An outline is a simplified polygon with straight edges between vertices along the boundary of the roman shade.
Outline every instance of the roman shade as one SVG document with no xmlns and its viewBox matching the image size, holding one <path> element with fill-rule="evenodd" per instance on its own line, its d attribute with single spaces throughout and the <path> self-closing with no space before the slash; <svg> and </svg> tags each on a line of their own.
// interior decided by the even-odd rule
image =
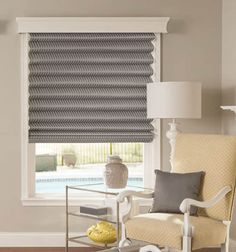
<svg viewBox="0 0 236 252">
<path fill-rule="evenodd" d="M 153 59 L 155 33 L 29 33 L 29 137 L 29 143 L 51 143 L 76 142 L 80 143 L 93 142 L 149 142 L 153 140 L 153 127 L 151 123 L 151 119 L 147 119 L 146 108 L 146 84 L 152 81 L 154 57 Z"/>
</svg>

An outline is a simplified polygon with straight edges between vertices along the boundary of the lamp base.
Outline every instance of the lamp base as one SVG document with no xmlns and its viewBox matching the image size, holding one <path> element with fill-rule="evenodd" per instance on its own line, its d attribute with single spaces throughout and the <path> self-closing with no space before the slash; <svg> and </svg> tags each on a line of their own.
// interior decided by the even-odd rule
<svg viewBox="0 0 236 252">
<path fill-rule="evenodd" d="M 166 132 L 166 136 L 169 140 L 169 142 L 171 146 L 171 147 L 170 160 L 169 158 L 171 165 L 171 169 L 173 166 L 173 160 L 175 152 L 175 148 L 176 138 L 177 134 L 181 132 L 180 131 L 177 126 L 178 126 L 178 124 L 174 118 L 170 124 L 169 122 L 170 129 Z"/>
</svg>

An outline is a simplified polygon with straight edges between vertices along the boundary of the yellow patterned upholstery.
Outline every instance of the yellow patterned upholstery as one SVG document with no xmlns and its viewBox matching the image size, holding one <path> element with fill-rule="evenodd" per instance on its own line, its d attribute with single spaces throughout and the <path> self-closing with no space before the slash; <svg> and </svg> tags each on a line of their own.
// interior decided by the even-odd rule
<svg viewBox="0 0 236 252">
<path fill-rule="evenodd" d="M 182 240 L 183 232 L 182 234 L 183 222 L 183 215 L 179 214 L 152 213 L 151 213 L 139 215 L 131 219 L 126 222 L 126 229 L 127 237 L 144 241 L 156 244 L 160 246 L 169 246 L 173 248 L 181 250 L 182 248 Z M 194 226 L 193 235 L 193 242 L 192 246 L 193 250 L 196 249 L 203 248 L 201 247 L 215 246 L 219 245 L 225 241 L 226 230 L 226 226 L 220 221 L 214 220 L 210 218 L 206 217 L 195 217 L 194 216 L 190 217 L 190 223 Z"/>
<path fill-rule="evenodd" d="M 211 135 L 189 134 L 178 134 L 176 141 L 176 148 L 172 171 L 175 172 L 181 173 L 197 171 L 205 171 L 205 175 L 201 197 L 203 201 L 214 196 L 220 189 L 229 184 L 233 189 L 232 193 L 230 193 L 214 207 L 202 210 L 199 210 L 198 214 L 202 216 L 206 216 L 220 220 L 227 220 L 231 219 L 231 214 L 236 174 L 236 136 Z"/>
</svg>

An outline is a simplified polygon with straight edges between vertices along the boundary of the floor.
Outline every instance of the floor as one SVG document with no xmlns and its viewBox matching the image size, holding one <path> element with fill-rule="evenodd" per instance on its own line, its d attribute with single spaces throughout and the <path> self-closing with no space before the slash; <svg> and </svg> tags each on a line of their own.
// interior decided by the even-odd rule
<svg viewBox="0 0 236 252">
<path fill-rule="evenodd" d="M 63 248 L 0 248 L 0 252 L 63 252 L 66 250 Z M 92 248 L 71 248 L 70 247 L 69 252 L 88 252 L 97 251 Z M 220 252 L 220 249 L 201 249 L 203 250 L 198 250 L 194 252 Z"/>
</svg>

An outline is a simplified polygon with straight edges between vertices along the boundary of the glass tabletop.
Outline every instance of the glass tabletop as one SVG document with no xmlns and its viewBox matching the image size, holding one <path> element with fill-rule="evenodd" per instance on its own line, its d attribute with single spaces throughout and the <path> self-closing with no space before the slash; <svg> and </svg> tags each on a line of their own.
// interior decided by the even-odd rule
<svg viewBox="0 0 236 252">
<path fill-rule="evenodd" d="M 112 189 L 114 188 L 109 188 L 103 183 L 97 183 L 95 184 L 91 184 L 72 186 L 67 186 L 68 189 L 72 189 L 85 191 L 98 193 L 114 195 L 118 195 L 121 191 L 127 190 L 131 190 L 143 192 L 144 191 L 151 192 L 154 190 L 147 188 L 135 186 L 132 186 L 128 185 L 124 188 Z"/>
</svg>

